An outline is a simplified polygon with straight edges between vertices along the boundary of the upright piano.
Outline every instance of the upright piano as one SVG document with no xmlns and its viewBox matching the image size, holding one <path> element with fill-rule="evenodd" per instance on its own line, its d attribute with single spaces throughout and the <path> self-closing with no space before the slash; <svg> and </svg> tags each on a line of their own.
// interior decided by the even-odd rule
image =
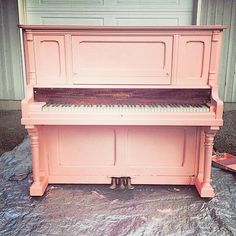
<svg viewBox="0 0 236 236">
<path fill-rule="evenodd" d="M 218 95 L 219 64 L 223 26 L 120 27 L 42 25 L 21 25 L 23 34 L 26 75 L 26 96 L 22 103 L 22 122 L 28 131 L 31 141 L 33 177 L 33 183 L 30 188 L 30 196 L 42 196 L 48 184 L 111 184 L 111 188 L 120 187 L 132 188 L 132 184 L 195 185 L 201 197 L 213 197 L 214 193 L 211 183 L 211 161 L 214 136 L 222 123 L 223 104 Z"/>
</svg>

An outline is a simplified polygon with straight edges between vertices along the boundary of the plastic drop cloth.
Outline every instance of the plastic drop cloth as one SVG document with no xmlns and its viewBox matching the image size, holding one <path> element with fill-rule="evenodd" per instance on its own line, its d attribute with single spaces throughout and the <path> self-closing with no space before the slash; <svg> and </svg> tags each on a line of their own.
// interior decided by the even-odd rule
<svg viewBox="0 0 236 236">
<path fill-rule="evenodd" d="M 24 235 L 86 235 L 105 236 L 128 235 L 144 235 L 148 236 L 157 235 L 236 235 L 236 176 L 228 172 L 213 168 L 213 185 L 217 195 L 211 200 L 205 200 L 200 198 L 194 186 L 138 186 L 133 190 L 111 190 L 105 185 L 50 185 L 47 190 L 46 194 L 42 197 L 29 197 L 29 186 L 32 181 L 31 168 L 31 155 L 28 137 L 23 142 L 12 151 L 5 153 L 0 157 L 0 235 L 15 235 L 19 236 Z"/>
</svg>

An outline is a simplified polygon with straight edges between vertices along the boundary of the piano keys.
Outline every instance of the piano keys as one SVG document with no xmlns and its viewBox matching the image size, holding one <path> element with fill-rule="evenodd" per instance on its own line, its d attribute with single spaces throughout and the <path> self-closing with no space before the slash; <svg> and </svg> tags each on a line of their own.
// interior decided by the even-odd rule
<svg viewBox="0 0 236 236">
<path fill-rule="evenodd" d="M 210 112 L 210 110 L 208 106 L 204 104 L 182 104 L 184 105 L 178 104 L 150 104 L 146 105 L 140 104 L 136 105 L 130 104 L 116 104 L 118 105 L 110 104 L 106 105 L 102 104 L 98 105 L 90 104 L 79 105 L 75 104 L 46 104 L 42 107 L 42 111 L 47 112 L 67 112 L 92 113 L 90 114 L 95 113 L 93 114 L 100 113 L 142 113 L 173 112 L 171 113 L 179 112 L 183 113 L 188 112 L 199 112 L 197 113 L 204 112 Z"/>
<path fill-rule="evenodd" d="M 31 140 L 33 172 L 34 181 L 30 188 L 30 196 L 42 196 L 48 184 L 54 183 L 93 184 L 111 184 L 112 189 L 117 187 L 133 189 L 134 184 L 170 184 L 195 185 L 201 197 L 214 197 L 214 192 L 211 183 L 211 160 L 214 135 L 222 124 L 223 103 L 218 96 L 218 74 L 223 26 L 129 27 L 102 27 L 34 25 L 23 26 L 24 40 L 27 86 L 26 85 L 26 97 L 22 102 L 22 121 L 29 133 Z"/>
</svg>

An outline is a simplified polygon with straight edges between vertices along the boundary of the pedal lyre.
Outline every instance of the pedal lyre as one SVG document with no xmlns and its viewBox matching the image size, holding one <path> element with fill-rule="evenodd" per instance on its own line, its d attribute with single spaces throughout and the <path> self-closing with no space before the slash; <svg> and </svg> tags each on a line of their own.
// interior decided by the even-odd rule
<svg viewBox="0 0 236 236">
<path fill-rule="evenodd" d="M 111 180 L 111 184 L 109 188 L 113 190 L 119 187 L 121 188 L 119 189 L 123 189 L 122 190 L 126 188 L 126 185 L 128 189 L 133 190 L 134 188 L 131 184 L 131 177 L 112 177 Z"/>
</svg>

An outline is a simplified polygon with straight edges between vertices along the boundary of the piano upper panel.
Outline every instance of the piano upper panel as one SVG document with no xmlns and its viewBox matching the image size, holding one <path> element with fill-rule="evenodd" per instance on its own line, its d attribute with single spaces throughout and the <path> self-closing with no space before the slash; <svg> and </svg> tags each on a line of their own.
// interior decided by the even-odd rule
<svg viewBox="0 0 236 236">
<path fill-rule="evenodd" d="M 208 84 L 208 75 L 210 62 L 211 42 L 211 36 L 195 35 L 189 35 L 179 37 L 178 60 L 178 65 L 176 83 L 180 85 L 180 84 L 185 85 L 204 85 Z"/>
<path fill-rule="evenodd" d="M 172 54 L 173 36 L 158 36 L 160 35 L 150 36 L 99 36 L 72 36 L 72 82 L 76 84 L 171 84 L 171 74 Z"/>
<path fill-rule="evenodd" d="M 160 27 L 79 27 L 63 26 L 55 28 L 55 26 L 23 26 L 25 38 L 25 53 L 27 64 L 27 83 L 36 86 L 53 86 L 64 85 L 65 87 L 73 85 L 111 85 L 118 86 L 116 85 L 155 86 L 159 85 L 162 86 L 206 87 L 215 83 L 217 72 L 216 70 L 218 61 L 221 39 L 222 26 L 216 27 L 200 27 L 196 26 L 186 27 L 168 27 L 164 28 Z"/>
<path fill-rule="evenodd" d="M 48 35 L 40 36 L 36 35 L 34 38 L 34 51 L 35 55 L 34 62 L 35 60 L 36 78 L 37 84 L 66 84 L 66 70 L 65 65 L 66 67 L 65 42 L 64 35 Z"/>
</svg>

